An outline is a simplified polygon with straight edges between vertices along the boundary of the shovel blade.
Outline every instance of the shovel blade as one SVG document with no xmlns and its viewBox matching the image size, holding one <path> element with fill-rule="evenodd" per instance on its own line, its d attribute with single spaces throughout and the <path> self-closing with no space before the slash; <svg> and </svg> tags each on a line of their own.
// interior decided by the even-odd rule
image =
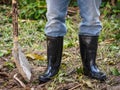
<svg viewBox="0 0 120 90">
<path fill-rule="evenodd" d="M 27 59 L 22 51 L 20 45 L 18 49 L 16 53 L 16 50 L 13 50 L 13 52 L 14 60 L 18 69 L 20 73 L 23 77 L 25 80 L 29 82 L 31 79 L 32 74 L 31 71 L 32 71 L 31 68 L 31 67 Z"/>
</svg>

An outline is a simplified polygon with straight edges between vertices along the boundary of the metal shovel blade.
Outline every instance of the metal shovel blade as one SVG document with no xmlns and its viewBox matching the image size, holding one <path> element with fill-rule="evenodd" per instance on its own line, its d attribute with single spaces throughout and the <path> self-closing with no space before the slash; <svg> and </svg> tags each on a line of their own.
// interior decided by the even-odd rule
<svg viewBox="0 0 120 90">
<path fill-rule="evenodd" d="M 32 74 L 31 73 L 31 67 L 27 59 L 23 53 L 20 46 L 19 44 L 17 52 L 14 48 L 13 51 L 14 60 L 18 69 L 20 73 L 23 77 L 25 80 L 29 82 L 31 78 Z"/>
</svg>

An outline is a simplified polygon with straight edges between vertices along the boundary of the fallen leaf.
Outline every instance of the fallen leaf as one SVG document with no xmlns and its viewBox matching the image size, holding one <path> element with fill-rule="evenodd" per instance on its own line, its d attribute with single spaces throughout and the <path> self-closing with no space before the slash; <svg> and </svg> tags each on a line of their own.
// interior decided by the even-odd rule
<svg viewBox="0 0 120 90">
<path fill-rule="evenodd" d="M 88 87 L 91 88 L 93 88 L 93 86 L 91 82 L 87 80 L 87 81 L 82 80 L 83 84 Z"/>
<path fill-rule="evenodd" d="M 25 56 L 34 60 L 45 60 L 46 58 L 46 57 L 42 55 L 34 54 L 30 53 L 32 54 L 28 54 Z"/>
</svg>

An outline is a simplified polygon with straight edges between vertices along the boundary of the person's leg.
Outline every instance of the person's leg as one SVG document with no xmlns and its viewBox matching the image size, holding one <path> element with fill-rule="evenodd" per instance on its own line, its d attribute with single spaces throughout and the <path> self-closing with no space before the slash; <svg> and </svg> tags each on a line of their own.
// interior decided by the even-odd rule
<svg viewBox="0 0 120 90">
<path fill-rule="evenodd" d="M 54 37 L 63 36 L 66 34 L 67 30 L 66 31 L 65 19 L 67 12 L 67 8 L 70 0 L 46 0 L 47 4 L 47 13 L 46 14 L 48 22 L 47 23 L 45 29 L 45 34 L 48 36 Z"/>
<path fill-rule="evenodd" d="M 40 76 L 39 75 L 39 79 L 40 83 L 44 83 L 50 80 L 51 80 L 51 78 L 57 74 L 59 70 L 60 65 L 62 56 L 63 42 L 63 37 L 66 33 L 65 18 L 67 12 L 67 8 L 68 6 L 69 0 L 46 0 L 47 4 L 47 19 L 48 21 L 45 28 L 45 32 L 47 39 L 47 59 L 48 63 L 47 64 L 47 68 L 44 74 Z"/>
<path fill-rule="evenodd" d="M 78 4 L 80 8 L 80 13 L 82 20 L 81 24 L 80 25 L 79 35 L 83 35 L 94 36 L 99 36 L 99 34 L 102 28 L 101 21 L 100 23 L 99 16 L 100 16 L 99 7 L 101 3 L 101 0 L 78 0 Z"/>
<path fill-rule="evenodd" d="M 101 0 L 78 0 L 78 4 L 80 8 L 80 14 L 82 18 L 82 21 L 80 27 L 79 37 L 80 49 L 80 53 L 82 58 L 83 68 L 84 74 L 90 77 L 100 80 L 104 80 L 106 79 L 106 75 L 98 69 L 97 65 L 96 64 L 96 56 L 98 44 L 98 39 L 100 32 L 102 28 L 101 23 L 99 19 L 100 14 L 99 9 L 100 3 L 101 5 Z"/>
</svg>

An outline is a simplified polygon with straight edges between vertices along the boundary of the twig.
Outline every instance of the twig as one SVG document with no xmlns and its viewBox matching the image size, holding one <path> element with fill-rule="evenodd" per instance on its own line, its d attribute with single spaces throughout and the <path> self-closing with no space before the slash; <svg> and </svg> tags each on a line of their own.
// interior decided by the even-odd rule
<svg viewBox="0 0 120 90">
<path fill-rule="evenodd" d="M 12 77 L 17 81 L 18 81 L 23 88 L 26 88 L 26 86 L 17 76 L 18 74 L 17 73 Z"/>
<path fill-rule="evenodd" d="M 81 86 L 79 83 L 78 86 L 77 84 L 74 88 L 73 86 L 71 89 L 68 90 L 73 90 Z"/>
<path fill-rule="evenodd" d="M 3 57 L 1 57 L 4 61 L 8 61 L 8 59 Z"/>
<path fill-rule="evenodd" d="M 44 87 L 45 85 L 49 83 L 50 82 L 45 82 L 47 83 L 43 83 L 41 84 L 40 82 L 38 88 Z"/>
</svg>

